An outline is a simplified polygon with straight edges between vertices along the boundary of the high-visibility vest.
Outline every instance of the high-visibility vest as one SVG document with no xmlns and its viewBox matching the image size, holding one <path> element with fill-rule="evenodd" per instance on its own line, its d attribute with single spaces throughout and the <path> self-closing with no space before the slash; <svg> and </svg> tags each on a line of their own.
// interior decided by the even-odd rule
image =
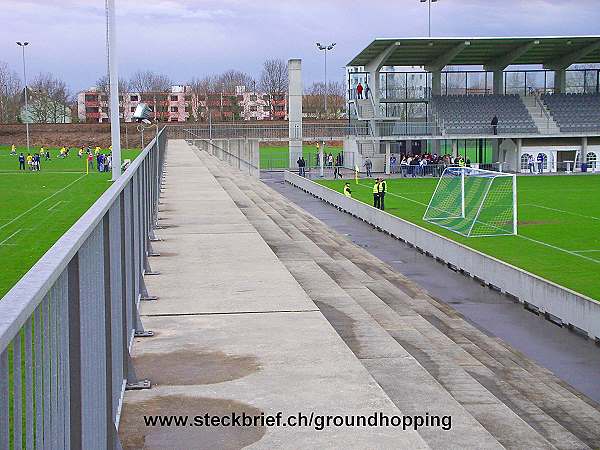
<svg viewBox="0 0 600 450">
<path fill-rule="evenodd" d="M 379 183 L 375 183 L 373 187 L 373 191 L 371 191 L 375 194 L 378 194 L 379 192 Z"/>
<path fill-rule="evenodd" d="M 351 191 L 349 187 L 348 186 L 344 186 L 344 195 L 347 197 L 351 197 Z"/>
<path fill-rule="evenodd" d="M 387 191 L 387 183 L 384 181 L 382 181 L 379 185 L 379 193 L 386 193 Z"/>
</svg>

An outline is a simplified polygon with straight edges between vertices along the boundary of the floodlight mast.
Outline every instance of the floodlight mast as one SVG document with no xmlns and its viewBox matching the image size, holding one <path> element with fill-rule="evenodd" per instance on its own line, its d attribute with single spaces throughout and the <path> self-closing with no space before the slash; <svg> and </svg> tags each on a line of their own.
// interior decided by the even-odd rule
<svg viewBox="0 0 600 450">
<path fill-rule="evenodd" d="M 428 36 L 431 37 L 431 3 L 435 3 L 439 0 L 420 0 L 421 3 L 428 3 Z"/>
<path fill-rule="evenodd" d="M 22 58 L 23 72 L 24 86 L 25 108 L 25 114 L 26 136 L 26 141 L 28 153 L 30 150 L 30 142 L 29 125 L 29 121 L 30 115 L 28 107 L 27 79 L 26 75 L 25 52 L 25 47 L 29 45 L 29 42 L 25 41 L 23 42 L 16 42 L 17 45 L 22 48 Z"/>
<path fill-rule="evenodd" d="M 116 43 L 116 27 L 115 0 L 106 0 L 105 4 L 107 16 L 107 49 L 109 65 L 110 107 L 111 138 L 112 152 L 112 181 L 116 181 L 121 176 L 121 159 L 119 105 L 118 78 Z"/>
<path fill-rule="evenodd" d="M 327 69 L 327 52 L 332 50 L 335 47 L 336 43 L 332 43 L 328 45 L 323 45 L 317 42 L 316 44 L 319 51 L 324 51 L 324 79 L 325 83 L 324 92 L 324 108 L 325 118 L 327 119 L 328 114 L 327 111 L 327 96 L 328 92 Z"/>
</svg>

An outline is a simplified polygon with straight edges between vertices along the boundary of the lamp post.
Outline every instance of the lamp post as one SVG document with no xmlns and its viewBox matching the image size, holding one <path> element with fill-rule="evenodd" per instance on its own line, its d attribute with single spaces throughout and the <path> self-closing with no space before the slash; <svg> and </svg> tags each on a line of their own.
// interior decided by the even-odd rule
<svg viewBox="0 0 600 450">
<path fill-rule="evenodd" d="M 121 157 L 120 134 L 119 106 L 118 79 L 116 44 L 116 27 L 115 0 L 106 0 L 105 4 L 107 19 L 107 50 L 109 66 L 110 106 L 111 139 L 112 151 L 112 174 L 111 181 L 117 181 L 121 174 Z"/>
<path fill-rule="evenodd" d="M 325 118 L 327 119 L 328 114 L 327 113 L 327 97 L 328 93 L 327 76 L 327 51 L 331 51 L 337 43 L 332 43 L 328 45 L 323 45 L 319 43 L 316 43 L 318 50 L 324 51 L 324 76 L 325 80 L 324 95 L 324 108 Z"/>
<path fill-rule="evenodd" d="M 19 42 L 15 43 L 22 49 L 22 54 L 23 74 L 24 82 L 25 112 L 26 138 L 28 153 L 30 149 L 29 119 L 28 98 L 28 93 L 26 73 L 25 52 L 25 47 L 29 45 L 29 42 Z"/>
<path fill-rule="evenodd" d="M 421 3 L 428 3 L 428 36 L 431 37 L 431 3 L 435 3 L 439 0 L 420 0 Z"/>
</svg>

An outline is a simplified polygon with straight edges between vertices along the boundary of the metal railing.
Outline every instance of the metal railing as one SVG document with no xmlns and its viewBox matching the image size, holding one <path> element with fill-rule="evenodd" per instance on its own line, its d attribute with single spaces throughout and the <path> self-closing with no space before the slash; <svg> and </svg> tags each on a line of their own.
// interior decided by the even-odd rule
<svg viewBox="0 0 600 450">
<path fill-rule="evenodd" d="M 255 126 L 243 126 L 223 124 L 208 126 L 173 127 L 173 138 L 187 139 L 190 132 L 199 139 L 253 139 L 277 141 L 289 140 L 289 125 Z M 332 124 L 310 123 L 304 123 L 302 127 L 303 131 L 303 140 L 340 140 L 348 136 L 352 136 L 368 134 L 368 128 L 367 124 L 350 125 L 339 123 Z M 168 134 L 172 136 L 170 129 Z"/>
<path fill-rule="evenodd" d="M 376 129 L 373 133 L 374 136 L 384 137 L 399 136 L 436 136 L 441 135 L 441 129 L 438 123 L 434 122 L 409 122 L 389 120 L 384 121 L 382 120 L 375 123 Z"/>
<path fill-rule="evenodd" d="M 139 301 L 147 296 L 143 276 L 150 272 L 147 258 L 157 216 L 166 134 L 163 129 L 132 163 L 126 171 L 15 285 L 0 301 L 0 449 L 37 448 L 68 449 L 120 448 L 117 432 L 124 391 L 127 386 L 134 388 L 147 387 L 147 383 L 137 380 L 131 363 L 130 350 L 134 337 L 151 334 L 142 328 L 138 310 Z"/>
<path fill-rule="evenodd" d="M 246 139 L 211 140 L 201 139 L 190 137 L 187 142 L 201 150 L 206 151 L 218 159 L 243 172 L 256 177 L 260 177 L 259 157 L 259 153 L 258 141 L 255 146 Z M 237 147 L 237 154 L 233 153 L 233 147 Z M 223 147 L 226 142 L 229 148 L 228 150 Z"/>
</svg>

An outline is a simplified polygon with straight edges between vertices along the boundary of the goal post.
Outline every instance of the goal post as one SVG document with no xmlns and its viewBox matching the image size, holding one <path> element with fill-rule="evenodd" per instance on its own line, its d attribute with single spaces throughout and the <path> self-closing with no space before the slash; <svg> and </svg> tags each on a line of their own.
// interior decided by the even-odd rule
<svg viewBox="0 0 600 450">
<path fill-rule="evenodd" d="M 516 175 L 465 167 L 448 167 L 443 171 L 422 219 L 467 237 L 474 237 L 512 235 L 517 234 L 517 204 Z"/>
</svg>

